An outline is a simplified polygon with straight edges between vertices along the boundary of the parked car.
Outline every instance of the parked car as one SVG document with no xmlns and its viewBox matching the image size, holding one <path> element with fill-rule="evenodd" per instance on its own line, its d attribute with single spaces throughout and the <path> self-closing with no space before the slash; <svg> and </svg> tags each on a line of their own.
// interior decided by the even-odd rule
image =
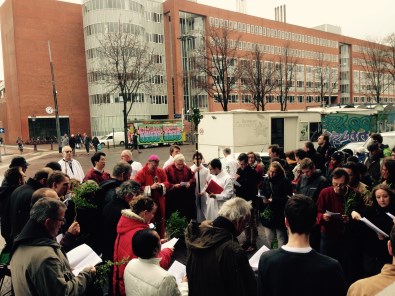
<svg viewBox="0 0 395 296">
<path fill-rule="evenodd" d="M 384 132 L 379 134 L 383 137 L 383 144 L 388 145 L 391 150 L 395 145 L 395 131 L 390 131 L 392 132 Z M 372 140 L 370 136 L 364 144 L 363 143 L 363 147 L 367 153 L 368 150 L 367 149 L 368 145 L 372 142 Z"/>
<path fill-rule="evenodd" d="M 99 139 L 101 145 L 104 146 L 108 144 L 112 146 L 115 141 L 115 145 L 124 145 L 125 141 L 124 136 L 124 132 L 114 132 L 100 138 Z"/>
<path fill-rule="evenodd" d="M 366 153 L 369 151 L 367 149 L 368 145 L 372 143 L 372 140 L 370 136 L 365 142 L 351 142 L 340 148 L 339 150 L 350 149 L 354 152 L 354 154 L 357 152 L 358 148 L 363 147 Z M 379 134 L 383 137 L 383 144 L 388 145 L 391 150 L 395 145 L 395 131 L 390 131 L 392 132 L 384 132 Z"/>
</svg>

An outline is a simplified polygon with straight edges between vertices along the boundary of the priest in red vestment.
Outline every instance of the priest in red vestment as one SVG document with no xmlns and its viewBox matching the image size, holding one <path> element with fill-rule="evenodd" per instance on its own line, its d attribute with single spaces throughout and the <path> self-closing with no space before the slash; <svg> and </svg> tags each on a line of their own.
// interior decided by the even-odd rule
<svg viewBox="0 0 395 296">
<path fill-rule="evenodd" d="M 156 225 L 156 229 L 162 239 L 165 237 L 165 195 L 170 185 L 168 182 L 166 174 L 163 169 L 159 168 L 159 157 L 156 155 L 151 155 L 148 160 L 144 167 L 139 171 L 137 173 L 134 180 L 139 183 L 144 191 L 144 195 L 150 197 L 154 200 L 158 207 L 154 218 L 154 222 Z"/>
</svg>

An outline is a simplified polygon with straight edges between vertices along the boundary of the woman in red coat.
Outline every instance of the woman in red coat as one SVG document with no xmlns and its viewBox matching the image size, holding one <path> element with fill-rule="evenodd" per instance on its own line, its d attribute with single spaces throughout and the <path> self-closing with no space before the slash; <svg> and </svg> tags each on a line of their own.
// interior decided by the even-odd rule
<svg viewBox="0 0 395 296">
<path fill-rule="evenodd" d="M 133 199 L 131 205 L 132 210 L 128 209 L 122 211 L 122 215 L 118 223 L 117 230 L 117 237 L 114 246 L 114 263 L 123 263 L 114 265 L 113 280 L 113 287 L 114 295 L 125 295 L 125 289 L 123 277 L 124 271 L 127 264 L 131 259 L 137 258 L 133 251 L 131 242 L 134 235 L 137 231 L 148 228 L 151 221 L 154 217 L 157 209 L 157 206 L 151 198 L 141 196 Z M 169 268 L 173 251 L 171 248 L 165 248 L 160 253 L 158 257 L 161 257 L 160 266 L 165 269 Z"/>
<path fill-rule="evenodd" d="M 163 169 L 159 168 L 159 157 L 156 155 L 151 155 L 148 159 L 146 164 L 137 174 L 133 180 L 137 182 L 141 185 L 144 192 L 144 196 L 151 197 L 158 206 L 158 210 L 156 213 L 154 221 L 156 225 L 156 229 L 162 239 L 164 238 L 165 232 L 165 195 L 169 185 L 166 174 Z"/>
</svg>

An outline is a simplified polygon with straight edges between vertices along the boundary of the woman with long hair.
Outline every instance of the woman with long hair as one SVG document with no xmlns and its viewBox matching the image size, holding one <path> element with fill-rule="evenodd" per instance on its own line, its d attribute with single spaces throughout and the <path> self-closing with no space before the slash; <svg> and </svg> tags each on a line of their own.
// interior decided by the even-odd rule
<svg viewBox="0 0 395 296">
<path fill-rule="evenodd" d="M 386 184 L 387 185 L 393 190 L 395 189 L 395 160 L 394 160 L 391 158 L 385 158 L 382 163 L 381 168 L 381 180 L 382 184 Z"/>
<path fill-rule="evenodd" d="M 380 184 L 372 190 L 371 200 L 372 198 L 373 203 L 372 207 L 367 207 L 363 213 L 359 213 L 354 210 L 351 214 L 352 218 L 359 221 L 363 216 L 387 234 L 389 234 L 394 223 L 391 217 L 387 213 L 395 215 L 395 194 L 390 187 L 384 184 Z M 378 234 L 367 227 L 364 227 L 364 233 L 363 237 L 364 245 L 364 268 L 366 276 L 371 276 L 379 273 L 384 264 L 392 262 L 392 257 L 388 254 L 387 247 L 388 238 Z"/>
<path fill-rule="evenodd" d="M 284 208 L 288 199 L 292 194 L 293 189 L 290 181 L 286 178 L 284 169 L 278 161 L 272 161 L 268 170 L 268 178 L 265 178 L 263 184 L 262 192 L 265 197 L 263 201 L 266 207 L 262 214 L 267 216 L 267 223 L 264 227 L 268 247 L 271 248 L 275 235 L 277 238 L 279 248 L 287 242 L 287 235 L 284 220 Z"/>
</svg>

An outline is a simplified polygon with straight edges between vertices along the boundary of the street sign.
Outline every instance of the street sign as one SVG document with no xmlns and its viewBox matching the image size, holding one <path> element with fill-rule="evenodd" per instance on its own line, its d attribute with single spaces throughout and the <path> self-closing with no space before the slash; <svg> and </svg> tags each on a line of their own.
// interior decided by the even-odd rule
<svg viewBox="0 0 395 296">
<path fill-rule="evenodd" d="M 177 119 L 181 118 L 182 115 L 180 114 L 175 113 L 174 116 L 175 119 Z"/>
<path fill-rule="evenodd" d="M 5 133 L 5 128 L 0 128 L 0 133 Z"/>
</svg>

